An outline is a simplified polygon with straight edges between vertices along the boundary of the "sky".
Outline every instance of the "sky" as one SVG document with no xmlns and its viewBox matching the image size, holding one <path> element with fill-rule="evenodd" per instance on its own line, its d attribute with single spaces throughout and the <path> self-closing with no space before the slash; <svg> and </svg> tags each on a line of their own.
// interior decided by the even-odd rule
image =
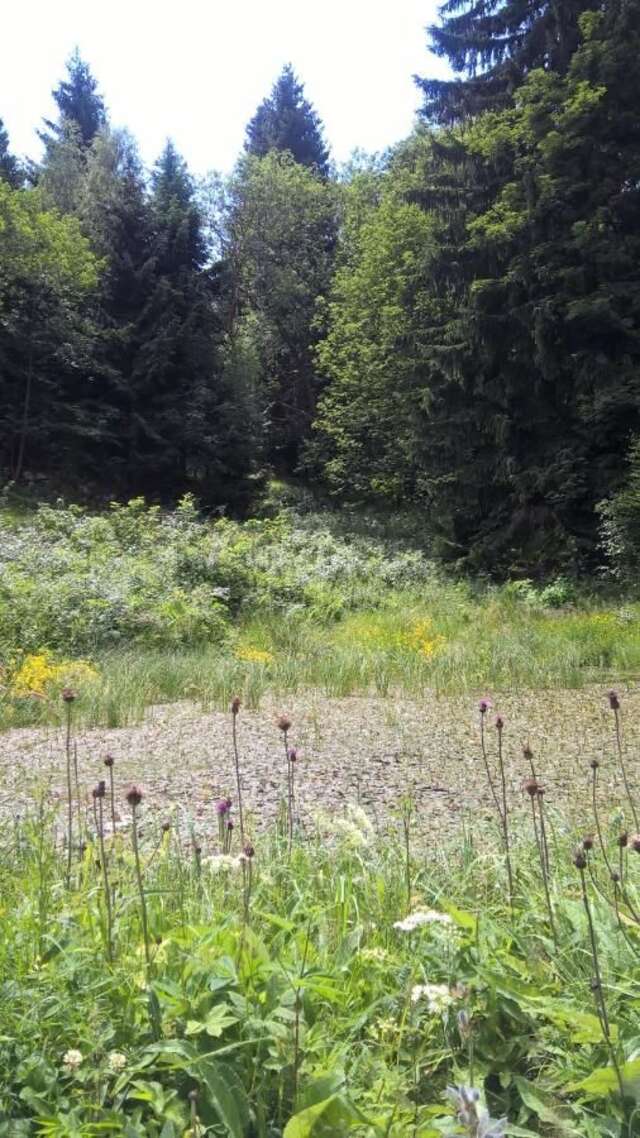
<svg viewBox="0 0 640 1138">
<path fill-rule="evenodd" d="M 245 126 L 285 63 L 290 62 L 305 85 L 305 92 L 321 116 L 334 158 L 343 162 L 356 147 L 373 153 L 408 135 L 420 100 L 412 74 L 445 75 L 444 64 L 428 53 L 424 28 L 436 16 L 437 0 L 231 0 L 43 0 L 34 1 L 13 5 L 3 24 L 0 72 L 0 116 L 5 122 L 14 152 L 38 158 L 41 150 L 35 131 L 43 117 L 56 117 L 51 91 L 64 73 L 64 62 L 76 45 L 93 70 L 115 126 L 127 126 L 138 139 L 144 161 L 151 165 L 170 136 L 196 174 L 231 168 L 243 144 Z"/>
</svg>

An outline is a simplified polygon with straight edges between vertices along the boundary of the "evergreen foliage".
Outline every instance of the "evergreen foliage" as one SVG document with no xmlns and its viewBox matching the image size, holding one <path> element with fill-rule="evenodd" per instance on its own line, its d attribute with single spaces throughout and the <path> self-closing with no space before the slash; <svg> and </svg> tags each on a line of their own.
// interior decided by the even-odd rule
<svg viewBox="0 0 640 1138">
<path fill-rule="evenodd" d="M 9 137 L 2 120 L 0 117 L 0 179 L 6 182 L 10 185 L 16 188 L 20 185 L 22 179 L 22 175 L 18 161 L 14 155 L 10 152 Z"/>
<path fill-rule="evenodd" d="M 100 129 L 106 124 L 107 116 L 104 101 L 97 88 L 97 82 L 92 74 L 89 66 L 81 57 L 77 47 L 67 62 L 67 78 L 62 80 L 51 94 L 59 111 L 59 121 L 44 120 L 46 129 L 40 136 L 48 149 L 63 137 L 67 124 L 73 124 L 77 128 L 80 144 L 84 147 L 88 147 Z"/>
<path fill-rule="evenodd" d="M 295 74 L 290 63 L 283 68 L 269 95 L 260 105 L 247 127 L 245 148 L 248 153 L 263 158 L 273 150 L 290 153 L 295 161 L 314 170 L 318 174 L 326 178 L 329 172 L 329 151 L 324 142 L 322 123 L 317 113 L 304 95 L 304 87 Z"/>
</svg>

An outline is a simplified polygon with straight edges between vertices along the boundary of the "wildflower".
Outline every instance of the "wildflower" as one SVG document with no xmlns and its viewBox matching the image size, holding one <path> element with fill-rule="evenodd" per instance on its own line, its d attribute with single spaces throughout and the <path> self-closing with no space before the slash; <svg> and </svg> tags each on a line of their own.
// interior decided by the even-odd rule
<svg viewBox="0 0 640 1138">
<path fill-rule="evenodd" d="M 238 659 L 249 663 L 253 663 L 263 665 L 268 665 L 274 662 L 274 655 L 269 651 L 250 646 L 245 648 L 238 648 L 235 654 Z"/>
<path fill-rule="evenodd" d="M 250 842 L 246 842 L 243 848 L 243 853 L 246 859 L 252 859 L 255 855 L 255 848 Z"/>
<path fill-rule="evenodd" d="M 77 696 L 73 689 L 66 687 L 61 691 L 61 697 L 64 702 L 68 704 L 72 703 L 76 700 Z"/>
<path fill-rule="evenodd" d="M 228 854 L 216 854 L 202 859 L 201 865 L 203 869 L 207 869 L 214 874 L 218 874 L 240 868 L 239 859 Z"/>
<path fill-rule="evenodd" d="M 533 751 L 528 743 L 523 746 L 522 750 L 523 756 L 528 762 L 533 758 Z"/>
<path fill-rule="evenodd" d="M 284 733 L 288 732 L 291 727 L 291 720 L 284 714 L 279 716 L 277 723 L 278 728 Z"/>
<path fill-rule="evenodd" d="M 77 1049 L 71 1049 L 66 1051 L 63 1057 L 63 1065 L 67 1073 L 70 1074 L 74 1072 L 79 1068 L 83 1061 L 83 1054 Z"/>
<path fill-rule="evenodd" d="M 141 803 L 143 795 L 141 790 L 137 785 L 132 785 L 126 795 L 126 799 L 130 806 L 134 809 Z"/>
<path fill-rule="evenodd" d="M 598 760 L 594 758 L 591 762 L 590 765 L 592 770 L 594 771 L 598 770 L 600 764 Z"/>
<path fill-rule="evenodd" d="M 452 918 L 448 914 L 444 914 L 433 910 L 425 910 L 412 913 L 402 920 L 395 922 L 393 927 L 401 931 L 412 932 L 417 928 L 424 925 L 438 923 L 449 925 L 453 924 Z"/>
<path fill-rule="evenodd" d="M 479 702 L 479 711 L 482 716 L 484 716 L 492 706 L 492 700 L 488 697 L 483 697 Z"/>
<path fill-rule="evenodd" d="M 162 825 L 162 832 L 165 833 L 169 832 L 171 828 L 171 824 L 169 821 L 165 821 Z"/>
<path fill-rule="evenodd" d="M 289 749 L 288 755 L 290 763 L 296 763 L 298 756 L 297 748 L 293 747 Z"/>
<path fill-rule="evenodd" d="M 239 696 L 235 696 L 231 703 L 231 711 L 233 716 L 237 716 L 239 712 L 241 705 L 241 701 Z"/>
<path fill-rule="evenodd" d="M 111 754 L 107 754 L 103 760 L 104 764 L 107 768 L 112 768 L 115 762 L 114 758 Z"/>
<path fill-rule="evenodd" d="M 502 731 L 504 727 L 504 721 L 502 717 L 498 714 L 495 721 L 495 726 L 498 732 Z"/>
<path fill-rule="evenodd" d="M 106 782 L 103 780 L 99 780 L 99 781 L 94 789 L 94 797 L 99 798 L 104 798 L 106 794 Z"/>
<path fill-rule="evenodd" d="M 612 710 L 619 710 L 620 706 L 619 696 L 615 690 L 611 690 L 608 694 L 609 705 Z"/>
<path fill-rule="evenodd" d="M 453 1003 L 454 999 L 448 986 L 444 984 L 430 984 L 415 985 L 411 991 L 411 1001 L 413 1005 L 425 999 L 429 1012 L 433 1014 L 442 1014 Z"/>
<path fill-rule="evenodd" d="M 628 845 L 629 837 L 627 832 L 622 832 L 618 838 L 618 844 L 621 848 L 625 848 Z"/>
<path fill-rule="evenodd" d="M 487 1110 L 480 1105 L 480 1094 L 475 1088 L 466 1086 L 447 1087 L 447 1097 L 455 1108 L 457 1121 L 464 1127 L 469 1138 L 501 1138 L 505 1133 L 508 1122 L 506 1118 L 499 1120 L 491 1119 Z"/>
<path fill-rule="evenodd" d="M 231 801 L 228 797 L 220 800 L 216 803 L 216 811 L 219 816 L 224 817 L 229 811 L 231 807 Z"/>
<path fill-rule="evenodd" d="M 573 863 L 578 870 L 582 872 L 586 868 L 587 862 L 586 856 L 582 848 L 578 847 L 574 854 Z"/>
<path fill-rule="evenodd" d="M 539 784 L 535 778 L 528 778 L 524 781 L 523 788 L 528 795 L 532 798 L 536 796 L 540 788 Z"/>
<path fill-rule="evenodd" d="M 332 823 L 334 831 L 342 836 L 348 844 L 355 848 L 363 847 L 369 845 L 375 833 L 373 824 L 364 810 L 359 806 L 349 803 L 346 808 L 345 816 L 335 818 Z"/>
<path fill-rule="evenodd" d="M 127 1063 L 126 1055 L 121 1052 L 115 1051 L 111 1051 L 108 1056 L 107 1061 L 107 1066 L 112 1073 L 119 1073 L 126 1067 Z"/>
<path fill-rule="evenodd" d="M 583 850 L 588 851 L 592 850 L 594 846 L 594 839 L 593 835 L 586 835 L 582 841 L 582 846 Z"/>
<path fill-rule="evenodd" d="M 365 948 L 360 951 L 359 955 L 362 960 L 378 963 L 384 963 L 389 959 L 389 955 L 383 947 L 374 946 L 376 947 Z"/>
</svg>

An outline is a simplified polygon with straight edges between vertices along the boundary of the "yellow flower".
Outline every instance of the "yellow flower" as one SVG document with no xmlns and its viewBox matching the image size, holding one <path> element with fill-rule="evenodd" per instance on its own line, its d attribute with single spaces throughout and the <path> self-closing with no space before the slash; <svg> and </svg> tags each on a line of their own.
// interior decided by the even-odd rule
<svg viewBox="0 0 640 1138">
<path fill-rule="evenodd" d="M 244 647 L 241 646 L 236 649 L 236 658 L 246 662 L 264 665 L 268 665 L 274 662 L 274 656 L 269 651 L 250 646 Z"/>
<path fill-rule="evenodd" d="M 84 660 L 55 662 L 50 651 L 44 650 L 37 653 L 28 654 L 13 677 L 11 687 L 11 694 L 17 698 L 31 695 L 42 697 L 55 687 L 80 686 L 92 683 L 98 678 L 98 672 L 90 663 Z"/>
</svg>

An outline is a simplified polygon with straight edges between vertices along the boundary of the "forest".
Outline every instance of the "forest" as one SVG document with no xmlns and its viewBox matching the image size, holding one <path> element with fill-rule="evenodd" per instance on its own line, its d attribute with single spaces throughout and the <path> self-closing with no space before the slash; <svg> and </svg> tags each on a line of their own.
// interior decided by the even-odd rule
<svg viewBox="0 0 640 1138">
<path fill-rule="evenodd" d="M 286 66 L 246 127 L 245 146 L 231 174 L 194 178 L 170 140 L 150 172 L 144 169 L 131 134 L 110 124 L 106 96 L 77 49 L 53 94 L 58 116 L 41 124 L 42 160 L 19 162 L 0 123 L 0 466 L 4 486 L 50 487 L 97 504 L 140 495 L 168 505 L 188 491 L 205 507 L 244 517 L 269 476 L 299 480 L 338 504 L 412 511 L 435 556 L 462 567 L 500 577 L 590 571 L 612 558 L 620 570 L 634 570 L 640 546 L 640 120 L 637 109 L 640 69 L 640 4 L 635 0 L 508 0 L 502 3 L 447 0 L 424 45 L 452 67 L 450 81 L 416 77 L 423 103 L 413 133 L 382 155 L 355 154 L 346 166 L 335 167 L 321 122 L 292 66 Z"/>
</svg>

